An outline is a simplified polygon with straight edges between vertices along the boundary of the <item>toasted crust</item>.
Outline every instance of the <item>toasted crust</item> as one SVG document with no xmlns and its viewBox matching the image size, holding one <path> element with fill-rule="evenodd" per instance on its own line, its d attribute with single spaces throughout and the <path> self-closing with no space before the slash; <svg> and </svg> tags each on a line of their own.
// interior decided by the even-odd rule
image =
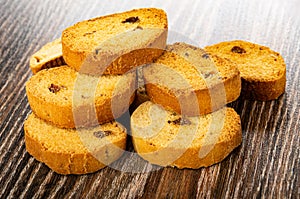
<svg viewBox="0 0 300 199">
<path fill-rule="evenodd" d="M 276 99 L 285 92 L 286 76 L 286 66 L 284 60 L 280 54 L 274 51 L 267 47 L 245 41 L 237 40 L 233 41 L 223 42 L 210 46 L 205 47 L 205 50 L 209 52 L 217 55 L 221 57 L 229 59 L 237 64 L 237 66 L 241 74 L 242 82 L 242 92 L 241 96 L 246 99 L 255 100 L 259 100 L 264 101 Z"/>
<path fill-rule="evenodd" d="M 242 139 L 241 124 L 239 115 L 231 108 L 224 108 L 208 115 L 193 117 L 184 117 L 173 112 L 167 111 L 158 105 L 148 101 L 139 106 L 131 116 L 131 129 L 134 148 L 141 157 L 153 164 L 164 166 L 170 166 L 180 168 L 190 168 L 195 169 L 212 165 L 221 161 L 234 149 L 241 143 Z"/>
<path fill-rule="evenodd" d="M 153 63 L 144 68 L 144 77 L 146 84 L 146 91 L 152 101 L 178 113 L 181 114 L 192 116 L 207 114 L 222 108 L 226 104 L 235 100 L 239 97 L 241 88 L 241 80 L 235 64 L 226 59 L 223 59 L 214 55 L 210 56 L 203 50 L 187 44 L 181 43 L 177 43 L 168 46 L 166 52 Z"/>
<path fill-rule="evenodd" d="M 62 174 L 83 174 L 95 172 L 116 160 L 121 156 L 126 146 L 126 130 L 123 126 L 116 122 L 107 123 L 97 127 L 79 130 L 71 129 L 61 129 L 43 121 L 33 114 L 30 114 L 24 124 L 26 150 L 40 162 L 44 162 L 46 165 L 57 173 Z M 102 133 L 100 132 L 109 132 L 109 135 L 94 137 Z"/>
<path fill-rule="evenodd" d="M 133 100 L 136 80 L 135 79 L 135 73 L 130 73 L 125 75 L 103 76 L 99 78 L 86 75 L 80 75 L 70 67 L 66 66 L 62 66 L 56 68 L 48 69 L 41 71 L 32 77 L 26 84 L 26 91 L 29 103 L 33 112 L 39 117 L 60 127 L 66 128 L 70 128 L 86 126 L 90 126 L 107 122 L 119 117 L 126 111 Z"/>
<path fill-rule="evenodd" d="M 32 70 L 33 74 L 35 74 L 41 70 L 55 67 L 63 65 L 65 65 L 65 62 L 62 56 L 62 51 L 61 38 L 60 38 L 48 43 L 30 57 L 30 69 Z"/>
<path fill-rule="evenodd" d="M 166 45 L 167 33 L 168 25 L 166 13 L 162 10 L 154 8 L 146 8 L 144 9 L 138 9 L 125 12 L 100 17 L 80 22 L 64 30 L 62 34 L 62 50 L 64 59 L 68 65 L 83 73 L 95 75 L 104 74 L 123 74 L 129 70 L 137 66 L 152 62 L 156 58 L 162 53 Z"/>
</svg>

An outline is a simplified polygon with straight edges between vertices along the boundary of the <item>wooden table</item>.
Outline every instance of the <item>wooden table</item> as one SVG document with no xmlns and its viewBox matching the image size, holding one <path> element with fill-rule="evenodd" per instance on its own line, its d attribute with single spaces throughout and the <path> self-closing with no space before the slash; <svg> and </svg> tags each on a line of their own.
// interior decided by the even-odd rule
<svg viewBox="0 0 300 199">
<path fill-rule="evenodd" d="M 0 0 L 0 94 L 0 198 L 94 198 L 253 198 L 300 198 L 300 171 L 299 163 L 300 123 L 299 119 L 300 101 L 300 32 L 299 7 L 296 1 L 263 1 L 259 0 L 243 1 L 234 0 L 196 1 L 149 1 L 110 0 L 93 1 L 27 0 Z M 226 40 L 242 39 L 268 46 L 282 54 L 287 64 L 287 78 L 286 93 L 277 100 L 266 102 L 239 100 L 231 104 L 241 116 L 243 132 L 243 144 L 235 150 L 222 162 L 213 166 L 196 170 L 165 168 L 149 172 L 154 166 L 148 164 L 136 165 L 126 156 L 115 164 L 128 172 L 121 171 L 108 167 L 93 174 L 77 176 L 64 176 L 56 174 L 43 164 L 38 162 L 26 152 L 24 140 L 23 122 L 31 111 L 27 101 L 24 86 L 32 74 L 29 68 L 29 57 L 46 43 L 60 36 L 63 29 L 81 20 L 140 7 L 161 7 L 168 13 L 170 34 L 169 43 L 176 41 L 184 41 L 203 47 L 207 45 Z M 134 166 L 139 167 L 145 172 L 129 172 Z M 130 143 L 127 149 L 133 151 Z"/>
</svg>

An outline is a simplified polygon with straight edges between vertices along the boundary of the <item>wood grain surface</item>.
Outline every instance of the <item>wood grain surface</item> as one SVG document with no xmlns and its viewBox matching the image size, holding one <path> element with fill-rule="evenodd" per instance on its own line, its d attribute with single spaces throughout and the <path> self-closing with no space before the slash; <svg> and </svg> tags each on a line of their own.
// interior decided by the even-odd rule
<svg viewBox="0 0 300 199">
<path fill-rule="evenodd" d="M 250 0 L 222 0 L 206 1 L 202 0 L 176 1 L 153 1 L 107 0 L 95 1 L 47 0 L 43 1 L 33 0 L 0 0 L 0 149 L 0 198 L 300 198 L 300 168 L 299 163 L 300 119 L 300 22 L 298 14 L 300 9 L 298 0 L 276 1 Z M 29 68 L 29 57 L 46 43 L 60 36 L 63 29 L 81 20 L 140 7 L 162 7 L 168 14 L 170 31 L 168 42 L 183 41 L 202 47 L 225 40 L 243 39 L 268 46 L 282 54 L 287 64 L 287 82 L 285 94 L 276 100 L 266 102 L 239 100 L 231 104 L 241 116 L 243 132 L 243 144 L 235 150 L 222 162 L 213 166 L 196 170 L 168 168 L 158 168 L 145 162 L 131 158 L 134 154 L 125 155 L 111 167 L 106 168 L 93 174 L 77 176 L 64 176 L 56 174 L 43 164 L 38 162 L 26 152 L 24 140 L 23 122 L 31 111 L 26 96 L 24 85 L 32 74 Z M 135 166 L 140 172 L 130 172 Z M 127 150 L 133 151 L 130 142 Z M 122 171 L 113 168 L 122 168 Z"/>
</svg>

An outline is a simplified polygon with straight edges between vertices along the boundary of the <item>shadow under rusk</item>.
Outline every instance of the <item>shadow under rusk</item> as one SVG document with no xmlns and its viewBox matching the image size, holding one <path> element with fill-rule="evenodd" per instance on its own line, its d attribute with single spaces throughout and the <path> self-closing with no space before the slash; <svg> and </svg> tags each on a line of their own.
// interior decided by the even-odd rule
<svg viewBox="0 0 300 199">
<path fill-rule="evenodd" d="M 133 105 L 131 105 L 128 111 L 124 113 L 121 117 L 117 118 L 116 121 L 122 124 L 127 130 L 126 150 L 124 152 L 122 156 L 117 160 L 108 166 L 111 168 L 127 173 L 147 173 L 149 172 L 158 170 L 162 168 L 162 167 L 155 165 L 151 164 L 145 160 L 143 159 L 135 152 L 134 147 L 132 141 L 131 131 L 130 124 L 130 118 L 131 114 L 129 110 L 131 109 L 133 113 L 134 110 L 132 108 Z"/>
</svg>

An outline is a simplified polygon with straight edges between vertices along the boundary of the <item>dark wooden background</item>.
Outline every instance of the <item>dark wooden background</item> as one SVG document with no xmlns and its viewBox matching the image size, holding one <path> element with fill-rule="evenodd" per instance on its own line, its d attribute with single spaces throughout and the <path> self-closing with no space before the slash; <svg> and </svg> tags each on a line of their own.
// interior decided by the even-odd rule
<svg viewBox="0 0 300 199">
<path fill-rule="evenodd" d="M 127 0 L 75 1 L 47 0 L 43 1 L 33 0 L 0 0 L 0 139 L 0 198 L 132 198 L 300 198 L 299 162 L 300 124 L 299 118 L 300 100 L 300 21 L 298 0 L 274 1 L 254 0 L 240 1 L 236 0 L 192 1 L 133 1 Z M 25 150 L 23 124 L 30 111 L 24 88 L 24 84 L 32 74 L 29 69 L 29 57 L 46 43 L 60 36 L 62 30 L 80 20 L 139 7 L 159 7 L 165 9 L 169 18 L 169 42 L 184 41 L 201 46 L 207 45 L 226 40 L 243 39 L 269 46 L 283 55 L 287 65 L 287 80 L 286 93 L 277 100 L 266 102 L 239 100 L 231 104 L 241 116 L 243 132 L 243 143 L 221 163 L 210 167 L 196 170 L 165 168 L 149 172 L 154 166 L 147 164 L 136 164 L 130 161 L 130 157 L 124 157 L 115 164 L 128 172 L 121 171 L 108 167 L 93 174 L 77 176 L 62 176 L 55 173 L 29 155 Z M 133 166 L 141 167 L 144 173 L 135 173 L 129 172 Z M 129 150 L 133 150 L 129 143 Z"/>
</svg>

